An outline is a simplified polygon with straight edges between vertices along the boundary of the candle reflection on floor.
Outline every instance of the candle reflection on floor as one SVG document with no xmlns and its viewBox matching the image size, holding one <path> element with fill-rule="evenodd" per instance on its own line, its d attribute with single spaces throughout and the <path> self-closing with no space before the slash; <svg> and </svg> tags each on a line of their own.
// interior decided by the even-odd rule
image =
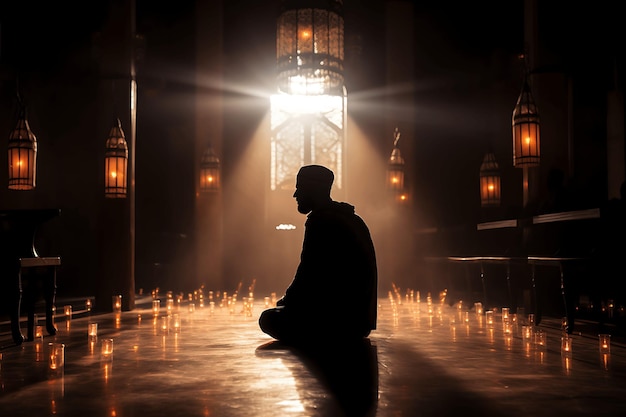
<svg viewBox="0 0 626 417">
<path fill-rule="evenodd" d="M 237 296 L 226 292 L 213 293 L 214 304 L 207 302 L 190 312 L 189 305 L 199 301 L 204 293 L 198 290 L 188 299 L 172 295 L 175 301 L 171 315 L 165 310 L 153 317 L 151 296 L 138 298 L 138 306 L 134 311 L 117 314 L 73 318 L 71 329 L 61 329 L 51 340 L 69 343 L 65 375 L 73 382 L 65 387 L 68 395 L 54 394 L 54 407 L 58 415 L 72 406 L 69 399 L 88 398 L 102 410 L 143 417 L 161 414 L 152 392 L 165 392 L 179 404 L 177 412 L 183 415 L 304 415 L 327 416 L 340 407 L 363 407 L 344 387 L 357 386 L 361 393 L 358 398 L 373 398 L 376 416 L 410 415 L 416 408 L 405 408 L 407 403 L 418 404 L 431 415 L 446 415 L 448 400 L 439 401 L 436 409 L 428 399 L 450 394 L 451 386 L 465 390 L 454 399 L 466 406 L 469 398 L 481 398 L 480 406 L 472 405 L 486 415 L 497 415 L 523 397 L 527 402 L 528 392 L 515 384 L 506 389 L 506 398 L 500 397 L 502 381 L 533 380 L 535 385 L 554 381 L 551 371 L 558 371 L 556 396 L 566 388 L 574 395 L 588 395 L 578 388 L 582 380 L 594 380 L 595 371 L 608 381 L 613 381 L 615 365 L 610 366 L 615 354 L 598 354 L 599 338 L 583 339 L 576 335 L 568 336 L 577 344 L 568 357 L 560 352 L 562 334 L 558 320 L 554 330 L 541 326 L 528 326 L 513 320 L 516 313 L 509 312 L 509 321 L 496 319 L 488 326 L 484 314 L 466 314 L 477 305 L 469 301 L 449 306 L 441 294 L 435 303 L 429 295 L 421 302 L 418 291 L 379 299 L 379 325 L 370 338 L 376 367 L 358 359 L 357 349 L 345 351 L 321 334 L 319 352 L 303 354 L 278 347 L 265 350 L 259 348 L 271 340 L 258 329 L 257 317 L 272 297 Z M 115 360 L 102 360 L 101 344 L 86 337 L 89 323 L 98 320 L 98 338 L 115 340 Z M 7 391 L 21 380 L 6 372 L 6 356 L 0 374 Z M 24 343 L 22 357 L 30 355 L 31 367 L 36 365 L 36 343 Z M 36 383 L 19 389 L 25 398 L 36 391 Z M 368 372 L 351 370 L 368 368 L 378 370 L 376 384 Z M 545 344 L 535 344 L 538 330 L 545 331 Z M 6 407 L 9 396 L 0 391 L 0 407 Z M 504 313 L 504 308 L 484 304 L 483 308 Z M 523 403 L 536 415 L 546 416 L 531 404 Z M 477 379 L 484 381 L 478 387 L 469 383 Z M 497 407 L 493 414 L 481 407 Z M 153 318 L 152 322 L 141 322 L 141 317 Z M 17 359 L 17 352 L 10 351 L 9 356 Z M 31 415 L 50 413 L 47 409 Z M 517 317 L 527 317 L 518 310 Z M 603 392 L 610 388 L 604 382 Z M 542 396 L 553 395 L 543 390 Z"/>
</svg>

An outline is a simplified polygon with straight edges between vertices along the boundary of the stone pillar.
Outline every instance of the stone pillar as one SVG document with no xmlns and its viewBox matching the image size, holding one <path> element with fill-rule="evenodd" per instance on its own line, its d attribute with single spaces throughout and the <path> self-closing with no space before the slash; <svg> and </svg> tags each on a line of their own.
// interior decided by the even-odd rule
<svg viewBox="0 0 626 417">
<path fill-rule="evenodd" d="M 122 309 L 126 311 L 135 309 L 135 168 L 137 89 L 134 63 L 135 55 L 135 0 L 126 0 L 119 2 L 111 2 L 108 19 L 100 36 L 98 47 L 99 81 L 97 101 L 99 108 L 97 119 L 99 136 L 93 139 L 101 142 L 100 152 L 97 160 L 102 190 L 99 195 L 102 200 L 97 218 L 98 238 L 98 247 L 94 248 L 99 255 L 94 275 L 97 279 L 94 309 L 100 311 L 112 311 L 112 295 L 122 294 Z M 104 153 L 107 134 L 118 117 L 127 141 L 129 154 L 127 176 L 127 198 L 104 198 Z"/>
<path fill-rule="evenodd" d="M 198 286 L 204 284 L 207 289 L 223 290 L 223 216 L 222 189 L 216 192 L 204 193 L 200 192 L 199 177 L 201 158 L 208 146 L 212 146 L 223 168 L 223 105 L 222 101 L 223 59 L 223 7 L 222 0 L 196 0 L 196 94 L 195 117 L 195 162 L 196 200 L 195 215 L 196 278 Z M 226 181 L 222 174 L 221 189 Z"/>
</svg>

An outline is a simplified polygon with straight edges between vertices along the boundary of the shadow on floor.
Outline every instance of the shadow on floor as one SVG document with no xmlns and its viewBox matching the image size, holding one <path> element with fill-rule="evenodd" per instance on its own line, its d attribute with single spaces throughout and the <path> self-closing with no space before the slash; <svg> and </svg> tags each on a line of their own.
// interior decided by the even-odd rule
<svg viewBox="0 0 626 417">
<path fill-rule="evenodd" d="M 272 341 L 258 347 L 256 351 L 257 356 L 263 356 L 269 352 L 275 351 L 286 350 L 293 354 L 305 365 L 307 369 L 332 396 L 344 416 L 357 417 L 375 416 L 376 412 L 376 406 L 378 398 L 378 362 L 377 347 L 368 339 L 351 343 L 345 344 L 341 343 L 325 342 L 303 348 L 288 347 L 280 342 Z M 306 386 L 298 389 L 306 390 Z"/>
</svg>

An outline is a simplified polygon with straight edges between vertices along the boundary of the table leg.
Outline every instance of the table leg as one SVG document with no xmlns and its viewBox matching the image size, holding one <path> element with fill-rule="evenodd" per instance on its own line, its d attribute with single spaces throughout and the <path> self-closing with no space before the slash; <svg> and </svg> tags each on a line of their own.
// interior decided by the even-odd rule
<svg viewBox="0 0 626 417">
<path fill-rule="evenodd" d="M 53 309 L 55 300 L 56 290 L 56 267 L 48 268 L 44 277 L 44 284 L 43 288 L 45 304 L 46 326 L 47 331 L 49 335 L 55 335 L 57 330 L 54 324 Z"/>
<path fill-rule="evenodd" d="M 24 337 L 22 334 L 20 327 L 20 310 L 22 295 L 22 287 L 20 278 L 18 273 L 17 285 L 14 288 L 12 292 L 14 293 L 9 296 L 9 304 L 11 328 L 12 337 L 16 345 L 21 345 L 24 341 Z"/>
</svg>

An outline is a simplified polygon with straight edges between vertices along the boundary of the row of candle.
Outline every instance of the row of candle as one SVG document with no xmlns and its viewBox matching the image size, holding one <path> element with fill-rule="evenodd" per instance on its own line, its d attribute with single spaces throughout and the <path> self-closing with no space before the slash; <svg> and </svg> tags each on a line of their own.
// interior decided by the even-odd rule
<svg viewBox="0 0 626 417">
<path fill-rule="evenodd" d="M 65 364 L 65 344 L 56 342 L 52 342 L 48 344 L 48 368 L 52 371 L 58 372 L 64 370 Z M 101 358 L 105 360 L 112 360 L 113 350 L 113 339 L 105 338 L 100 341 L 101 349 Z M 94 322 L 89 322 L 87 332 L 90 343 L 94 344 L 97 340 L 98 323 Z M 35 340 L 43 340 L 43 326 L 37 325 L 37 317 L 35 314 Z M 67 320 L 68 326 L 72 316 L 73 310 L 71 305 L 64 305 L 64 314 Z M 121 311 L 121 295 L 113 296 L 113 307 L 115 311 Z M 90 299 L 87 299 L 85 303 L 86 310 L 91 311 L 92 304 Z"/>
<path fill-rule="evenodd" d="M 65 343 L 52 342 L 48 344 L 48 366 L 51 371 L 60 372 L 64 371 L 65 363 Z M 113 339 L 109 338 L 101 339 L 101 358 L 104 360 L 111 360 L 113 356 Z M 95 343 L 95 339 L 91 340 Z"/>
<path fill-rule="evenodd" d="M 544 330 L 535 327 L 534 313 L 526 316 L 526 325 L 522 325 L 522 338 L 527 342 L 531 342 L 540 349 L 546 346 L 547 342 L 547 337 Z M 572 352 L 573 338 L 567 334 L 568 326 L 568 321 L 566 317 L 561 318 L 561 329 L 563 333 L 561 340 L 561 355 L 571 358 Z M 518 315 L 510 312 L 510 308 L 506 307 L 501 307 L 501 314 L 504 334 L 508 334 L 512 333 L 512 325 L 516 325 L 518 321 Z M 474 310 L 481 322 L 484 315 L 486 326 L 493 326 L 495 322 L 494 316 L 498 309 L 484 310 L 481 301 L 474 303 Z M 599 349 L 600 353 L 604 355 L 610 354 L 610 334 L 598 334 Z M 455 307 L 459 310 L 460 318 L 466 323 L 470 323 L 470 318 L 469 311 L 460 311 L 464 308 L 462 301 L 459 301 Z M 399 291 L 395 291 L 396 297 L 389 291 L 389 298 L 393 306 L 398 306 L 396 300 L 402 300 L 397 295 Z M 433 314 L 433 303 L 429 293 L 426 298 L 429 313 Z M 419 305 L 420 301 L 418 290 L 416 299 L 413 298 L 413 294 L 407 297 L 407 301 L 411 303 L 415 300 Z M 445 293 L 441 293 L 439 298 L 445 301 Z"/>
<path fill-rule="evenodd" d="M 167 333 L 171 330 L 179 333 L 181 326 L 180 314 L 173 312 L 179 310 L 182 299 L 182 294 L 177 295 L 174 301 L 171 291 L 167 291 L 166 306 L 167 315 L 161 317 L 159 327 L 163 333 Z M 63 370 L 65 363 L 65 344 L 53 342 L 48 344 L 48 359 L 49 369 L 53 371 Z M 113 339 L 107 338 L 100 341 L 101 347 L 101 358 L 112 360 L 113 350 Z M 199 301 L 200 307 L 204 307 L 204 297 L 202 291 L 189 294 L 189 312 L 193 313 L 195 309 L 195 300 Z M 89 321 L 87 332 L 92 349 L 97 340 L 98 330 L 98 323 Z M 117 294 L 112 296 L 112 309 L 118 319 L 122 311 L 122 295 Z M 157 289 L 152 292 L 153 299 L 152 306 L 152 311 L 155 317 L 155 324 L 161 308 Z M 254 299 L 250 291 L 250 297 L 243 297 L 243 311 L 247 316 L 251 315 Z M 223 291 L 223 298 L 220 306 L 228 305 L 232 313 L 236 302 L 236 296 L 229 296 Z M 35 315 L 35 338 L 43 341 L 43 326 L 38 325 Z M 64 312 L 69 327 L 69 322 L 72 318 L 72 305 L 65 305 Z M 265 297 L 265 304 L 268 308 L 270 301 L 275 304 L 276 296 L 273 292 L 271 297 Z M 212 312 L 214 308 L 213 292 L 209 290 L 209 304 Z M 85 305 L 87 311 L 91 311 L 92 304 L 90 299 L 87 299 Z"/>
<path fill-rule="evenodd" d="M 534 338 L 534 343 L 539 346 L 545 346 L 547 340 L 545 332 L 541 329 L 537 329 L 534 324 L 534 314 L 530 313 L 527 317 L 526 325 L 522 326 L 522 338 L 529 341 Z M 572 338 L 566 333 L 568 326 L 568 321 L 566 317 L 561 318 L 561 329 L 563 332 L 561 339 L 561 353 L 570 357 L 572 350 Z M 502 307 L 502 319 L 505 333 L 511 329 L 506 324 L 517 322 L 517 314 L 510 314 L 509 308 Z M 599 334 L 598 337 L 600 353 L 610 354 L 610 334 Z M 487 325 L 494 325 L 494 314 L 493 310 L 488 310 L 484 312 Z M 475 303 L 475 309 L 478 314 L 482 314 L 482 303 Z M 468 312 L 465 312 L 465 322 L 469 321 Z"/>
</svg>

